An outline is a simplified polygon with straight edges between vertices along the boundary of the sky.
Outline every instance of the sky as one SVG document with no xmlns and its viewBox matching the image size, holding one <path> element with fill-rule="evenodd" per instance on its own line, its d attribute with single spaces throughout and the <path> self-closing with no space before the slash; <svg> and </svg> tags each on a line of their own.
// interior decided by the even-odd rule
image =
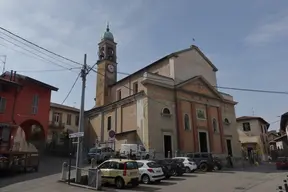
<svg viewBox="0 0 288 192">
<path fill-rule="evenodd" d="M 223 0 L 213 1 L 179 0 L 175 1 L 135 0 L 125 0 L 121 1 L 109 0 L 88 0 L 84 1 L 74 0 L 51 0 L 47 1 L 27 0 L 0 0 L 0 26 L 49 50 L 83 64 L 84 54 L 87 54 L 87 63 L 92 66 L 97 60 L 97 47 L 108 21 L 117 44 L 118 71 L 131 73 L 172 52 L 187 48 L 193 44 L 197 45 L 219 69 L 217 73 L 218 85 L 224 87 L 284 91 L 288 91 L 286 83 L 288 67 L 287 63 L 288 57 L 288 1 L 282 0 L 273 1 L 269 0 L 249 0 L 237 1 Z M 60 91 L 52 93 L 52 102 L 62 103 L 79 73 L 79 65 L 60 59 L 54 60 L 48 57 L 53 63 L 47 61 L 47 57 L 44 55 L 45 60 L 23 49 L 12 44 L 3 39 L 9 40 L 17 44 L 20 44 L 0 33 L 0 55 L 7 55 L 6 70 L 14 70 L 52 85 L 58 87 Z M 287 94 L 272 94 L 221 89 L 221 91 L 231 94 L 237 102 L 236 111 L 236 116 L 260 116 L 270 123 L 279 120 L 278 116 L 288 111 Z M 96 75 L 93 71 L 87 77 L 85 109 L 93 108 L 96 89 Z M 74 88 L 64 104 L 76 107 L 80 107 L 81 80 L 78 80 Z M 272 129 L 278 129 L 279 122 L 270 124 Z M 0 65 L 2 69 L 1 61 L 4 61 L 4 57 L 0 56 Z M 117 79 L 124 78 L 120 74 Z"/>
</svg>

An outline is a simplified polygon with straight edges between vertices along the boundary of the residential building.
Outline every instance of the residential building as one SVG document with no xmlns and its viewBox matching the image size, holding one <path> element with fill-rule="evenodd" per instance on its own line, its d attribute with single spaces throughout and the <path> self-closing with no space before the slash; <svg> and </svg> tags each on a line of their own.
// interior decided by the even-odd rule
<svg viewBox="0 0 288 192">
<path fill-rule="evenodd" d="M 239 139 L 245 152 L 249 155 L 251 152 L 256 150 L 263 160 L 267 160 L 268 154 L 269 154 L 269 150 L 268 129 L 270 125 L 270 124 L 261 117 L 251 116 L 244 116 L 237 118 L 238 128 Z"/>
<path fill-rule="evenodd" d="M 272 141 L 282 135 L 275 130 L 270 130 L 272 131 L 268 131 L 267 135 L 269 143 L 271 141 Z"/>
<path fill-rule="evenodd" d="M 85 112 L 86 122 L 85 138 L 86 144 L 91 146 L 94 141 L 103 142 L 111 141 L 115 143 L 115 148 L 117 151 L 122 143 L 134 143 L 142 145 L 147 149 L 155 151 L 157 155 L 167 156 L 173 154 L 177 151 L 184 152 L 212 152 L 221 155 L 227 155 L 227 153 L 236 156 L 240 156 L 240 146 L 236 126 L 235 110 L 234 106 L 236 103 L 231 95 L 219 92 L 215 87 L 217 84 L 216 73 L 218 69 L 211 62 L 201 51 L 197 46 L 193 45 L 186 49 L 167 55 L 147 66 L 124 78 L 117 82 L 117 65 L 116 44 L 108 26 L 99 45 L 99 55 L 97 65 L 96 103 L 94 108 Z"/>
<path fill-rule="evenodd" d="M 0 122 L 1 126 L 0 131 L 3 138 L 4 134 L 5 140 L 9 140 L 14 133 L 11 133 L 10 128 L 12 126 L 20 126 L 24 130 L 27 140 L 32 139 L 35 134 L 43 140 L 46 138 L 48 130 L 49 114 L 51 91 L 56 91 L 59 89 L 57 88 L 27 76 L 21 75 L 15 72 L 11 71 L 12 72 L 6 72 L 0 76 Z"/>
<path fill-rule="evenodd" d="M 79 121 L 79 114 L 80 110 L 74 107 L 72 107 L 60 104 L 55 103 L 51 103 L 50 105 L 49 120 L 48 143 L 53 137 L 53 136 L 58 138 L 55 139 L 58 139 L 60 134 L 63 132 L 67 132 L 71 133 L 76 132 L 78 131 Z"/>
</svg>

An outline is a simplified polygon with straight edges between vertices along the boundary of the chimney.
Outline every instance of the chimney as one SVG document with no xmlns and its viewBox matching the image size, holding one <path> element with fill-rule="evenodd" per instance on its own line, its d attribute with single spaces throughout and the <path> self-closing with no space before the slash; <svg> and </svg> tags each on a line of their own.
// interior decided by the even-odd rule
<svg viewBox="0 0 288 192">
<path fill-rule="evenodd" d="M 13 80 L 14 81 L 16 81 L 16 71 L 14 71 Z"/>
<path fill-rule="evenodd" d="M 14 70 L 11 70 L 10 75 L 10 81 L 12 81 L 13 71 Z"/>
</svg>

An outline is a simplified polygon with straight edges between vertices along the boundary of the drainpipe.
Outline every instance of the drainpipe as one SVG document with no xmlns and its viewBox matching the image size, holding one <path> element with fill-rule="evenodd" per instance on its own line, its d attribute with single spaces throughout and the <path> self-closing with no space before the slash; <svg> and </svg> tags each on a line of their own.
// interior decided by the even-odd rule
<svg viewBox="0 0 288 192">
<path fill-rule="evenodd" d="M 16 87 L 15 90 L 14 94 L 14 98 L 12 110 L 11 118 L 13 123 L 16 124 L 15 116 L 14 112 L 15 113 L 16 102 L 18 95 L 18 87 Z M 14 79 L 12 80 L 15 81 L 16 77 L 16 71 L 14 72 L 14 76 L 13 74 L 13 71 L 11 71 L 10 78 L 10 80 Z M 13 78 L 11 77 L 13 76 Z"/>
<path fill-rule="evenodd" d="M 176 128 L 177 138 L 176 136 L 177 140 L 177 149 L 178 151 L 180 146 L 179 131 L 179 124 L 178 109 L 178 105 L 177 92 L 175 82 L 174 80 L 174 94 L 175 110 L 176 124 Z"/>
</svg>

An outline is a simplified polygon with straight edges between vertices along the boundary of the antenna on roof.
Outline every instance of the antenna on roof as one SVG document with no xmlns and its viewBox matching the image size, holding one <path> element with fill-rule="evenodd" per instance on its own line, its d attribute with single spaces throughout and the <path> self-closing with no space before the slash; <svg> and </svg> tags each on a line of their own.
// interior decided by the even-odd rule
<svg viewBox="0 0 288 192">
<path fill-rule="evenodd" d="M 3 68 L 2 73 L 6 72 L 5 71 L 6 62 L 7 56 L 5 55 L 0 55 L 0 62 L 3 63 Z M 2 60 L 2 58 L 3 58 L 3 59 Z"/>
</svg>

